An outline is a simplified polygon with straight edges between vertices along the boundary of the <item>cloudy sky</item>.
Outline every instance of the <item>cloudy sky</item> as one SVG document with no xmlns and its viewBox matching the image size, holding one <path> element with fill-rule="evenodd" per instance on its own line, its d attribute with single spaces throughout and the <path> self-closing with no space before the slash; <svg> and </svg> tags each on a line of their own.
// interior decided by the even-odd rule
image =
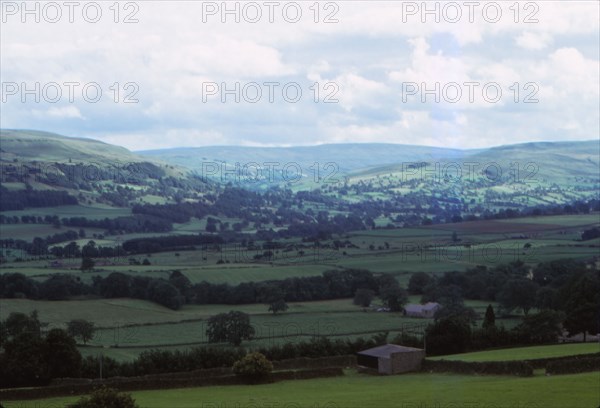
<svg viewBox="0 0 600 408">
<path fill-rule="evenodd" d="M 599 3 L 595 1 L 481 2 L 405 2 L 401 1 L 215 2 L 190 1 L 80 2 L 71 7 L 63 2 L 26 2 L 1 1 L 1 127 L 46 130 L 70 136 L 91 137 L 137 150 L 182 146 L 225 145 L 249 145 L 262 146 L 355 142 L 382 142 L 472 148 L 541 140 L 590 140 L 600 135 Z"/>
</svg>

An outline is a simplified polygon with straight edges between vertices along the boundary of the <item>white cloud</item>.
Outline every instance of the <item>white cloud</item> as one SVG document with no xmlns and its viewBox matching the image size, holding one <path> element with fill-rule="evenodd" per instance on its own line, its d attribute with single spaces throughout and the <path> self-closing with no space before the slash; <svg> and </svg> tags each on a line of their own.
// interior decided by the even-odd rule
<svg viewBox="0 0 600 408">
<path fill-rule="evenodd" d="M 56 118 L 73 119 L 84 119 L 79 110 L 76 106 L 64 106 L 62 107 L 52 107 L 48 109 L 44 110 L 33 110 L 32 112 L 35 116 L 40 117 Z"/>
<path fill-rule="evenodd" d="M 516 44 L 521 47 L 525 49 L 536 50 L 540 50 L 545 48 L 551 43 L 552 39 L 549 33 L 538 33 L 526 31 L 516 37 Z"/>
<path fill-rule="evenodd" d="M 83 125 L 105 140 L 137 149 L 184 145 L 230 144 L 281 145 L 342 141 L 380 141 L 447 145 L 469 147 L 542 139 L 586 139 L 597 137 L 599 130 L 598 103 L 600 83 L 598 2 L 518 2 L 518 17 L 511 2 L 501 2 L 502 18 L 497 24 L 484 21 L 480 7 L 469 24 L 465 7 L 461 22 L 423 20 L 422 10 L 403 23 L 402 7 L 410 2 L 336 2 L 338 23 L 328 24 L 321 22 L 328 12 L 320 2 L 320 22 L 315 24 L 311 2 L 302 3 L 303 20 L 295 25 L 284 22 L 279 9 L 275 23 L 221 23 L 219 15 L 204 24 L 202 20 L 202 2 L 139 2 L 138 24 L 114 24 L 108 2 L 102 23 L 21 23 L 18 17 L 1 26 L 2 63 L 0 73 L 4 82 L 99 82 L 108 100 L 97 104 L 86 103 L 77 95 L 73 104 L 57 106 L 49 104 L 21 103 L 18 94 L 2 105 L 2 127 L 35 128 L 80 135 Z M 224 82 L 231 87 L 237 82 L 295 81 L 303 85 L 304 99 L 296 104 L 277 103 L 252 105 L 241 103 L 202 103 L 202 84 L 208 82 Z M 469 81 L 501 83 L 504 97 L 500 103 L 490 104 L 479 98 L 472 104 L 465 99 L 456 104 L 402 103 L 401 82 L 461 83 Z M 313 103 L 310 84 L 334 81 L 339 87 L 337 104 Z M 110 86 L 134 81 L 139 87 L 138 104 L 112 103 Z M 538 85 L 538 104 L 513 103 L 511 85 L 519 83 L 521 100 L 527 93 L 522 86 L 529 81 Z M 533 24 L 524 22 L 526 16 L 539 20 Z"/>
</svg>

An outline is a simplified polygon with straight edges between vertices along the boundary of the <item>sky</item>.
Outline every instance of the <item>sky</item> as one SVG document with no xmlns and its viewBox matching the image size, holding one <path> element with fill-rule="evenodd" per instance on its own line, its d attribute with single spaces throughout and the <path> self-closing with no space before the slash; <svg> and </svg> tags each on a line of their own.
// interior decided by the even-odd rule
<svg viewBox="0 0 600 408">
<path fill-rule="evenodd" d="M 207 145 L 289 146 L 331 143 L 396 143 L 461 148 L 477 148 L 533 141 L 590 140 L 600 136 L 600 10 L 598 1 L 477 2 L 343 1 L 217 1 L 121 1 L 27 2 L 2 0 L 0 32 L 1 128 L 45 130 L 69 136 L 88 137 L 138 150 Z"/>
</svg>

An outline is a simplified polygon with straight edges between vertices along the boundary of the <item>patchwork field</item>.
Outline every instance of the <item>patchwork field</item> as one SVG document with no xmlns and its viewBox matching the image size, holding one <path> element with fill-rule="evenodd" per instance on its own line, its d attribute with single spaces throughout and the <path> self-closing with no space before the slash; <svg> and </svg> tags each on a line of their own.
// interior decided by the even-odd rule
<svg viewBox="0 0 600 408">
<path fill-rule="evenodd" d="M 252 281 L 261 281 L 301 276 L 317 276 L 330 269 L 343 268 L 364 268 L 374 272 L 391 273 L 405 288 L 413 272 L 422 271 L 435 274 L 482 265 L 491 267 L 520 259 L 531 265 L 550 260 L 564 258 L 588 258 L 598 254 L 598 240 L 576 241 L 582 230 L 598 224 L 599 214 L 591 214 L 464 223 L 415 228 L 370 230 L 348 234 L 339 239 L 351 241 L 352 247 L 338 249 L 324 248 L 311 253 L 307 249 L 304 255 L 276 250 L 272 262 L 256 262 L 251 259 L 255 252 L 243 251 L 235 246 L 224 246 L 221 252 L 205 249 L 134 256 L 140 262 L 147 257 L 151 265 L 130 265 L 127 259 L 116 259 L 111 262 L 98 262 L 93 274 L 79 271 L 79 260 L 64 260 L 59 267 L 52 267 L 46 259 L 5 263 L 0 268 L 1 273 L 17 272 L 42 280 L 54 273 L 70 273 L 89 283 L 94 275 L 106 276 L 113 272 L 123 272 L 131 275 L 167 278 L 173 270 L 180 270 L 194 283 L 202 282 L 237 284 Z M 28 313 L 35 309 L 39 311 L 41 320 L 51 327 L 64 327 L 67 321 L 80 318 L 94 322 L 100 330 L 89 346 L 81 349 L 84 354 L 95 353 L 103 346 L 110 346 L 104 353 L 119 359 L 131 359 L 148 347 L 171 348 L 202 344 L 206 341 L 204 327 L 206 319 L 217 313 L 238 310 L 251 314 L 257 333 L 256 339 L 246 343 L 246 347 L 258 347 L 288 341 L 306 340 L 315 334 L 349 338 L 360 336 L 369 337 L 375 332 L 389 331 L 392 339 L 405 323 L 414 323 L 414 319 L 406 319 L 399 314 L 368 311 L 353 305 L 351 299 L 317 302 L 290 303 L 288 312 L 275 316 L 269 314 L 265 305 L 186 305 L 180 310 L 174 311 L 146 301 L 130 299 L 51 301 L 39 301 L 20 299 L 1 299 L 0 318 L 6 318 L 10 312 L 17 311 Z M 96 216 L 122 215 L 123 211 L 77 206 L 60 208 L 65 216 L 89 210 Z M 204 221 L 197 220 L 177 227 L 188 233 L 201 226 Z M 498 322 L 510 328 L 518 322 L 518 315 L 507 319 L 498 318 Z M 467 301 L 482 316 L 488 303 Z M 18 225 L 23 233 L 34 230 L 37 225 Z M 290 245 L 306 245 L 298 240 L 287 240 Z M 118 237 L 108 236 L 102 242 L 116 241 Z M 459 242 L 451 241 L 454 230 L 458 235 Z M 410 302 L 418 302 L 420 297 L 412 297 Z M 8 225 L 14 232 L 17 226 Z"/>
<path fill-rule="evenodd" d="M 255 331 L 255 338 L 242 344 L 247 348 L 266 347 L 287 342 L 307 341 L 316 336 L 353 339 L 359 337 L 369 337 L 376 333 L 387 332 L 390 340 L 405 328 L 427 324 L 428 320 L 406 318 L 400 313 L 375 312 L 377 301 L 370 310 L 353 305 L 351 299 L 289 303 L 289 309 L 284 313 L 272 315 L 264 304 L 236 305 L 185 305 L 182 309 L 175 311 L 147 301 L 132 299 L 111 299 L 56 301 L 36 301 L 24 299 L 1 299 L 0 304 L 0 319 L 5 318 L 12 312 L 29 313 L 37 308 L 41 322 L 48 323 L 48 328 L 64 327 L 70 319 L 85 319 L 94 323 L 98 327 L 94 339 L 79 349 L 85 355 L 95 355 L 99 353 L 121 360 L 131 360 L 143 351 L 152 348 L 184 348 L 207 344 L 206 321 L 210 316 L 232 310 L 238 310 L 249 314 Z M 489 302 L 479 301 L 465 301 L 482 316 Z M 498 318 L 496 322 L 510 328 L 520 320 L 516 317 Z M 419 302 L 419 296 L 411 296 L 409 302 Z"/>
</svg>

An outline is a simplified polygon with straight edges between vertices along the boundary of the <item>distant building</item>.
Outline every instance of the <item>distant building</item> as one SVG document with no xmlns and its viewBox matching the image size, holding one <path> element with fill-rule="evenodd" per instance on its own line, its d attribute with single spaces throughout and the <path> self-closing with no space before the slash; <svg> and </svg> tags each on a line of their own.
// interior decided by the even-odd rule
<svg viewBox="0 0 600 408">
<path fill-rule="evenodd" d="M 440 309 L 441 305 L 435 302 L 429 302 L 425 304 L 409 304 L 404 307 L 404 314 L 408 317 L 429 318 L 433 318 L 436 312 Z"/>
<path fill-rule="evenodd" d="M 357 353 L 357 363 L 360 368 L 371 370 L 375 370 L 380 374 L 397 374 L 407 372 L 420 370 L 422 362 L 425 356 L 425 351 L 421 349 L 390 344 L 385 345 L 369 349 Z"/>
</svg>

